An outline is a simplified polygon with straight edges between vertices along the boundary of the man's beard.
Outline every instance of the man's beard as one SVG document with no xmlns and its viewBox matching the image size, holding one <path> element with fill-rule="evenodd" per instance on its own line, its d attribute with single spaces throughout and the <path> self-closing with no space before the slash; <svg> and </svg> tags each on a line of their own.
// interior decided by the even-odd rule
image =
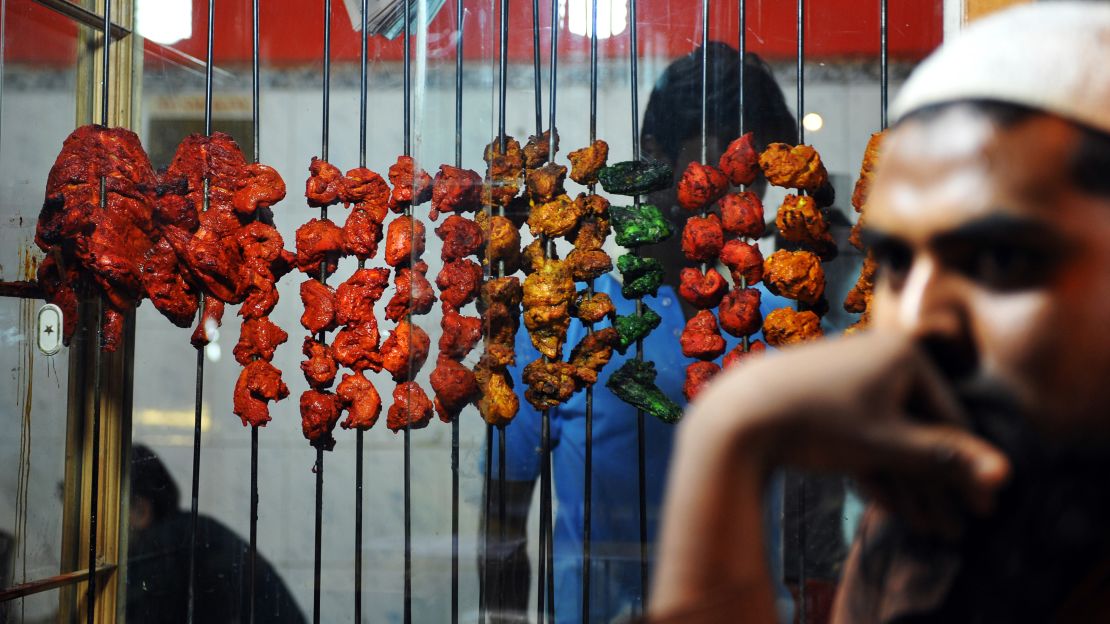
<svg viewBox="0 0 1110 624">
<path fill-rule="evenodd" d="M 1069 595 L 1110 552 L 1110 454 L 1097 447 L 1055 442 L 1031 424 L 1035 422 L 1002 384 L 981 377 L 955 383 L 956 395 L 968 414 L 970 429 L 1004 453 L 1011 463 L 1011 476 L 997 494 L 994 510 L 985 518 L 966 512 L 962 537 L 951 543 L 915 534 L 905 525 L 895 519 L 883 539 L 871 547 L 893 549 L 895 556 L 926 567 L 939 562 L 952 563 L 953 574 L 942 574 L 938 581 L 949 585 L 940 602 L 923 614 L 925 621 L 964 622 L 1049 622 Z M 872 556 L 883 557 L 882 553 L 872 549 Z"/>
</svg>

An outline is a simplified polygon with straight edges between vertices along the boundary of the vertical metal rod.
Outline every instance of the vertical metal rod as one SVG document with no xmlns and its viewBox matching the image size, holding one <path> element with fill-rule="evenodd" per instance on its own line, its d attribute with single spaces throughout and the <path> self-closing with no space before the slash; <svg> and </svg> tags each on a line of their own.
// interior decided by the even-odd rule
<svg viewBox="0 0 1110 624">
<path fill-rule="evenodd" d="M 255 620 L 256 583 L 257 577 L 257 545 L 258 495 L 258 426 L 251 426 L 250 494 L 250 518 L 248 568 L 249 578 L 248 585 L 249 589 L 248 622 L 252 624 Z"/>
<path fill-rule="evenodd" d="M 362 556 L 363 534 L 363 493 L 364 437 L 364 429 L 358 428 L 356 436 L 356 473 L 355 496 L 355 585 L 354 608 L 354 622 L 362 622 Z"/>
<path fill-rule="evenodd" d="M 459 618 L 459 528 L 460 454 L 460 417 L 452 418 L 451 457 L 452 485 L 451 525 L 452 537 L 451 584 L 451 624 L 458 624 Z M 456 38 L 455 97 L 455 166 L 461 168 L 462 164 L 462 102 L 464 50 L 464 0 L 456 0 Z"/>
<path fill-rule="evenodd" d="M 542 88 L 540 40 L 540 20 L 539 16 L 540 12 L 539 0 L 532 0 L 533 44 L 534 93 L 535 105 L 535 117 L 536 135 L 541 137 L 543 132 L 542 109 Z"/>
<path fill-rule="evenodd" d="M 204 367 L 204 346 L 196 348 L 196 370 L 191 492 L 187 592 L 187 606 L 186 621 L 191 624 L 195 617 L 195 590 L 196 576 L 197 538 L 199 509 L 200 462 Z M 212 132 L 213 54 L 214 10 L 215 0 L 209 0 L 207 10 L 207 31 L 205 77 L 205 97 L 204 120 L 205 134 L 210 137 Z M 209 205 L 209 183 L 207 177 L 204 181 L 203 209 L 207 212 Z M 200 311 L 204 310 L 208 299 L 203 293 L 200 299 Z M 198 324 L 206 322 L 202 312 L 198 317 Z"/>
<path fill-rule="evenodd" d="M 505 618 L 505 586 L 507 581 L 505 562 L 507 558 L 506 541 L 506 534 L 507 514 L 505 485 L 506 481 L 506 432 L 505 427 L 501 425 L 498 429 L 498 521 L 499 559 L 497 567 L 498 592 L 497 599 L 497 614 L 496 618 L 499 622 Z"/>
<path fill-rule="evenodd" d="M 507 75 L 508 35 L 509 21 L 508 0 L 500 0 L 499 58 L 499 99 L 498 122 L 499 150 L 503 155 L 505 153 L 506 131 L 506 109 Z"/>
<path fill-rule="evenodd" d="M 404 445 L 404 523 L 405 530 L 404 539 L 404 551 L 405 555 L 404 568 L 404 602 L 403 623 L 411 624 L 412 618 L 412 591 L 411 572 L 412 568 L 411 547 L 411 439 L 411 432 L 407 416 L 403 439 Z"/>
<path fill-rule="evenodd" d="M 640 613 L 644 612 L 648 597 L 648 565 L 647 552 L 648 546 L 646 496 L 646 465 L 644 412 L 637 409 L 638 477 L 639 502 L 640 564 L 641 596 Z M 638 104 L 638 34 L 636 6 L 638 0 L 629 0 L 630 52 L 630 78 L 632 137 L 633 160 L 639 160 L 641 155 L 639 131 Z M 635 358 L 639 361 L 643 360 L 643 339 L 637 341 Z M 642 300 L 636 299 L 636 314 L 642 314 L 643 308 Z M 640 196 L 634 196 L 634 206 L 638 208 L 640 204 Z"/>
<path fill-rule="evenodd" d="M 746 62 L 746 0 L 739 0 L 738 9 L 738 44 L 739 56 L 738 79 L 738 127 L 740 137 L 745 133 L 745 121 L 744 117 L 745 99 L 745 90 L 744 90 Z"/>
<path fill-rule="evenodd" d="M 411 419 L 406 416 L 403 441 L 403 465 L 404 537 L 404 571 L 403 624 L 412 624 L 412 564 L 411 481 Z M 404 156 L 411 156 L 412 149 L 411 134 L 411 0 L 406 0 L 403 13 L 403 60 Z M 403 210 L 406 217 L 412 218 L 412 210 L 410 205 Z M 405 317 L 411 323 L 412 315 L 410 310 Z M 411 369 L 412 363 L 410 358 L 410 378 L 414 376 Z M 416 232 L 413 227 L 412 237 L 415 241 Z"/>
<path fill-rule="evenodd" d="M 536 619 L 539 624 L 545 623 L 546 609 L 546 601 L 550 598 L 547 594 L 547 582 L 548 562 L 547 558 L 548 524 L 546 520 L 551 503 L 549 450 L 550 438 L 550 410 L 546 409 L 542 411 L 541 430 L 541 480 L 539 524 L 537 556 L 537 588 Z"/>
<path fill-rule="evenodd" d="M 403 117 L 404 155 L 411 155 L 411 103 L 410 99 L 411 89 L 411 36 L 411 0 L 406 0 L 403 15 L 403 92 L 404 96 L 403 109 Z"/>
<path fill-rule="evenodd" d="M 708 138 L 708 103 L 707 99 L 708 89 L 708 48 L 707 50 L 709 23 L 709 0 L 702 0 L 701 5 L 702 12 L 701 55 L 700 69 L 701 73 L 701 125 L 700 129 L 701 147 L 701 163 L 708 164 L 707 144 Z"/>
<path fill-rule="evenodd" d="M 889 61 L 888 54 L 889 50 L 888 35 L 888 0 L 880 0 L 880 113 L 881 129 L 885 130 L 888 126 L 888 98 L 889 76 Z"/>
<path fill-rule="evenodd" d="M 256 612 L 257 578 L 257 530 L 259 497 L 258 492 L 258 426 L 251 426 L 251 458 L 250 462 L 251 478 L 250 489 L 249 550 L 248 559 L 249 586 L 248 624 L 254 624 Z M 257 164 L 260 160 L 260 61 L 259 0 L 252 0 L 252 114 L 253 160 Z"/>
<path fill-rule="evenodd" d="M 95 331 L 95 341 L 92 348 L 94 354 L 93 391 L 92 455 L 90 464 L 90 513 L 86 608 L 87 624 L 93 624 L 96 618 L 96 579 L 99 490 L 101 409 L 102 391 L 102 360 L 101 345 L 102 341 L 104 304 L 102 296 L 97 296 Z M 101 125 L 107 128 L 109 116 L 111 4 L 113 0 L 105 0 L 103 31 L 104 35 L 102 67 L 101 106 Z M 107 209 L 107 190 L 105 177 L 101 175 L 99 189 L 99 206 L 102 211 Z"/>
<path fill-rule="evenodd" d="M 254 162 L 260 162 L 260 47 L 259 14 L 259 0 L 252 0 L 252 111 Z"/>
<path fill-rule="evenodd" d="M 364 429 L 358 428 L 356 436 L 355 520 L 354 622 L 362 622 L 362 586 L 363 516 L 364 452 Z M 366 167 L 367 140 L 368 58 L 368 0 L 361 0 L 361 27 L 359 128 L 359 167 Z M 359 269 L 363 268 L 365 262 L 359 261 Z"/>
<path fill-rule="evenodd" d="M 583 505 L 582 600 L 582 623 L 586 624 L 590 623 L 590 609 L 592 525 L 593 413 L 593 386 L 589 385 L 585 391 L 585 444 Z M 597 122 L 598 47 L 597 22 L 598 0 L 591 0 L 590 39 L 590 103 L 589 138 L 591 146 L 596 140 Z M 594 295 L 594 283 L 591 279 L 587 286 L 589 297 Z M 587 326 L 587 334 L 592 336 L 593 330 L 592 324 Z M 589 190 L 591 194 L 595 192 L 595 185 L 590 185 Z"/>
<path fill-rule="evenodd" d="M 804 475 L 799 475 L 797 491 L 797 512 L 798 574 L 798 623 L 806 624 L 807 620 L 806 573 L 806 480 Z M 802 122 L 804 115 L 804 67 L 805 53 L 804 49 L 805 35 L 805 0 L 797 0 L 797 119 L 798 143 L 802 144 L 805 140 L 804 126 Z"/>
<path fill-rule="evenodd" d="M 481 539 L 482 561 L 478 600 L 479 606 L 479 624 L 486 624 L 488 620 L 488 586 L 491 562 L 490 553 L 490 528 L 492 513 L 492 504 L 493 444 L 493 425 L 486 425 L 486 446 L 485 479 L 483 491 L 483 516 L 484 520 Z"/>
<path fill-rule="evenodd" d="M 324 463 L 323 446 L 318 446 L 315 469 L 314 563 L 313 586 L 313 623 L 318 624 L 321 620 L 321 579 L 322 557 L 322 516 L 324 476 Z M 324 0 L 323 6 L 324 14 L 322 92 L 321 159 L 327 161 L 329 148 L 330 104 L 330 78 L 331 62 L 330 58 L 331 38 L 331 0 Z M 327 278 L 327 262 L 321 262 L 319 282 L 325 283 Z M 321 219 L 327 219 L 327 207 L 320 207 Z M 318 340 L 323 343 L 326 339 L 325 332 L 320 332 Z"/>
<path fill-rule="evenodd" d="M 314 467 L 315 477 L 315 509 L 314 548 L 315 552 L 313 572 L 313 623 L 318 624 L 321 620 L 321 597 L 320 593 L 321 583 L 322 518 L 323 492 L 324 464 L 323 446 L 316 448 L 316 463 Z"/>
</svg>

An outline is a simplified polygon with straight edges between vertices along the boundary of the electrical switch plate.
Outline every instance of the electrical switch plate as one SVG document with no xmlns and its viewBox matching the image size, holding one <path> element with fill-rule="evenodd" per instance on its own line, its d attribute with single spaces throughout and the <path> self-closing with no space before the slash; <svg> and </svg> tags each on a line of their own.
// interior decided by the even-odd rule
<svg viewBox="0 0 1110 624">
<path fill-rule="evenodd" d="M 62 346 L 63 312 L 56 304 L 46 304 L 39 310 L 37 318 L 37 347 L 44 354 L 49 356 L 58 353 Z"/>
</svg>

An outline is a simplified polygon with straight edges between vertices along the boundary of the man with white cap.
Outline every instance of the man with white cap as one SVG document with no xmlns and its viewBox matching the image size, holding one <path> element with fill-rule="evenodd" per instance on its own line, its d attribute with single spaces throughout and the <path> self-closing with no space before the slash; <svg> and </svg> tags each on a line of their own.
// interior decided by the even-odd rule
<svg viewBox="0 0 1110 624">
<path fill-rule="evenodd" d="M 653 622 L 774 622 L 776 617 L 764 553 L 760 510 L 766 477 L 781 466 L 853 476 L 876 503 L 865 517 L 846 568 L 834 613 L 836 622 L 1110 622 L 1110 69 L 1110 5 L 1059 2 L 1028 5 L 981 20 L 944 46 L 917 69 L 899 95 L 869 200 L 867 241 L 880 267 L 873 309 L 873 329 L 861 335 L 793 348 L 745 364 L 719 377 L 687 411 L 672 468 L 652 604 Z"/>
</svg>

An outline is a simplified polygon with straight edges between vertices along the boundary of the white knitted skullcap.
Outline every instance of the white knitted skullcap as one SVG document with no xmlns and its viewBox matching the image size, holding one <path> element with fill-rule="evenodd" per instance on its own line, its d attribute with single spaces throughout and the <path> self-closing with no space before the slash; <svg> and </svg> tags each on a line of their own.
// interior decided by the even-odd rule
<svg viewBox="0 0 1110 624">
<path fill-rule="evenodd" d="M 895 121 L 918 109 L 931 105 L 970 99 L 985 99 L 1022 105 L 1054 114 L 1110 133 L 1110 4 L 1088 2 L 1040 2 L 1003 11 L 977 21 L 939 48 L 912 73 L 894 102 L 891 113 Z"/>
</svg>

